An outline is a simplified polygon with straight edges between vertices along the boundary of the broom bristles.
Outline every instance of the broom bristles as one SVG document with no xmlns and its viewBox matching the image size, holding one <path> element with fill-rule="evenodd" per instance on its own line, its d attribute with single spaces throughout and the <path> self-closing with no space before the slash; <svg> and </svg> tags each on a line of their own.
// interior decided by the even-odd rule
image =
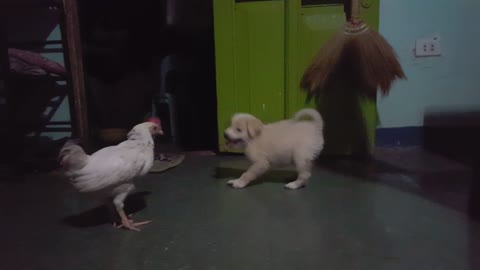
<svg viewBox="0 0 480 270">
<path fill-rule="evenodd" d="M 354 35 L 345 34 L 343 30 L 338 33 L 321 48 L 304 73 L 300 85 L 301 89 L 307 92 L 309 99 L 313 96 L 317 96 L 327 88 L 331 80 L 336 79 L 348 80 L 359 86 L 359 89 L 369 89 L 374 93 L 362 93 L 371 96 L 376 95 L 377 88 L 383 96 L 388 95 L 394 81 L 398 79 L 405 79 L 406 77 L 398 60 L 395 52 L 391 45 L 378 33 L 369 29 L 360 34 Z"/>
<path fill-rule="evenodd" d="M 300 87 L 307 92 L 312 92 L 316 89 L 323 90 L 329 78 L 332 74 L 341 56 L 343 50 L 343 46 L 346 42 L 347 37 L 342 30 L 337 32 L 334 37 L 327 41 L 314 57 L 304 73 L 300 83 Z"/>
<path fill-rule="evenodd" d="M 355 39 L 353 44 L 356 48 L 356 53 L 355 57 L 359 58 L 360 71 L 362 72 L 362 77 L 365 81 L 365 85 L 374 90 L 379 89 L 382 95 L 388 95 L 394 81 L 401 79 L 406 79 L 404 72 L 397 58 L 397 56 L 392 46 L 386 41 L 382 35 L 375 31 L 369 30 Z"/>
</svg>

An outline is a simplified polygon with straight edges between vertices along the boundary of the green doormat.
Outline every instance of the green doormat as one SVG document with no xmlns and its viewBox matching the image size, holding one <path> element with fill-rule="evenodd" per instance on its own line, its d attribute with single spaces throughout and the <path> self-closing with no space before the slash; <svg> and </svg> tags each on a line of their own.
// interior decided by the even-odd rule
<svg viewBox="0 0 480 270">
<path fill-rule="evenodd" d="M 150 173 L 159 173 L 167 170 L 177 166 L 181 163 L 182 163 L 185 158 L 185 154 L 165 154 L 163 157 L 158 159 L 156 158 L 152 167 L 150 170 Z"/>
</svg>

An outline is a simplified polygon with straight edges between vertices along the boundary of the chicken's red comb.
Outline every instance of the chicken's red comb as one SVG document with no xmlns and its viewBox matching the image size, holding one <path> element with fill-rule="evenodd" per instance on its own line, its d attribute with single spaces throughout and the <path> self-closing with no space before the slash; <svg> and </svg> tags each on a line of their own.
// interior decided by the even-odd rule
<svg viewBox="0 0 480 270">
<path fill-rule="evenodd" d="M 154 123 L 160 126 L 161 124 L 161 120 L 159 118 L 155 117 L 151 117 L 146 121 Z"/>
</svg>

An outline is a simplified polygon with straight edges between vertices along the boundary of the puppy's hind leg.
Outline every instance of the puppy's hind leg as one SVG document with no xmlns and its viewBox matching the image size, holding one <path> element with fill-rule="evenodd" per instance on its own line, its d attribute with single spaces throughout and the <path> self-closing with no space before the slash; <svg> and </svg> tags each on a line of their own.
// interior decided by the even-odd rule
<svg viewBox="0 0 480 270">
<path fill-rule="evenodd" d="M 298 157 L 297 157 L 293 159 L 298 173 L 297 179 L 285 185 L 285 188 L 294 190 L 297 189 L 304 187 L 306 184 L 311 175 L 312 164 L 312 160 Z"/>
</svg>

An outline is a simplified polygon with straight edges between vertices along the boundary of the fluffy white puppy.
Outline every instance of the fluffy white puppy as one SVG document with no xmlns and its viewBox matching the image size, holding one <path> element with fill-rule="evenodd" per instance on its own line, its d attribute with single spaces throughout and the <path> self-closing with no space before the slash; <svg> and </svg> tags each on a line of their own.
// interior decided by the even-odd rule
<svg viewBox="0 0 480 270">
<path fill-rule="evenodd" d="M 287 189 L 297 189 L 304 186 L 311 175 L 312 163 L 316 157 L 320 154 L 324 144 L 323 131 L 323 121 L 321 115 L 315 109 L 302 109 L 291 119 L 264 125 L 260 120 L 249 114 L 242 113 L 238 113 L 233 116 L 231 120 L 231 126 L 226 129 L 224 133 L 227 143 L 227 147 L 245 149 L 245 154 L 253 164 L 240 178 L 227 182 L 235 188 L 242 188 L 274 166 L 286 166 L 294 164 L 299 175 L 296 180 L 285 185 Z M 311 119 L 306 121 L 305 116 Z"/>
</svg>

